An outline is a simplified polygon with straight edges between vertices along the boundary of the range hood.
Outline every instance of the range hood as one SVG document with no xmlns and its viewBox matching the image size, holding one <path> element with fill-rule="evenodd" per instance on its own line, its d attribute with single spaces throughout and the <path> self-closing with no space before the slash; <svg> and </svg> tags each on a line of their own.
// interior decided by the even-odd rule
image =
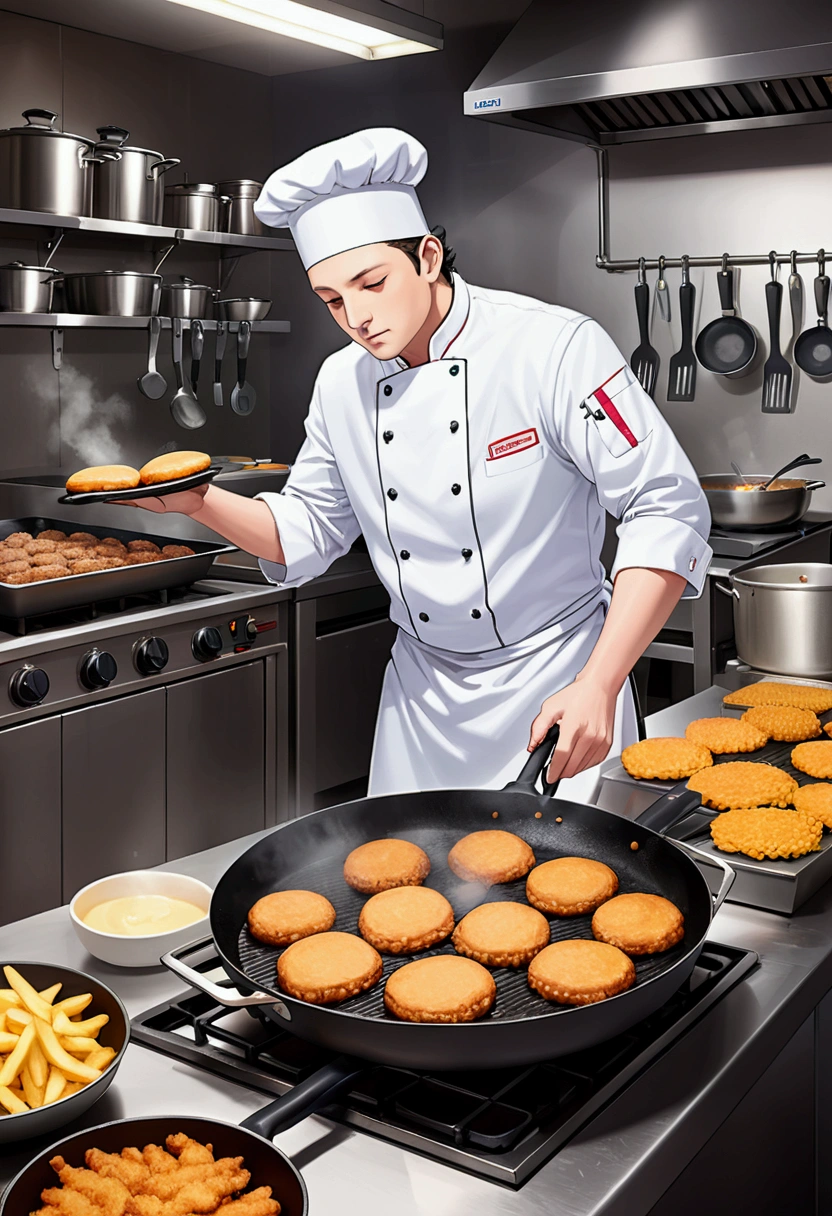
<svg viewBox="0 0 832 1216">
<path fill-rule="evenodd" d="M 832 120 L 832 4 L 825 0 L 683 0 L 534 0 L 465 94 L 464 113 L 603 146 L 650 139 Z"/>
</svg>

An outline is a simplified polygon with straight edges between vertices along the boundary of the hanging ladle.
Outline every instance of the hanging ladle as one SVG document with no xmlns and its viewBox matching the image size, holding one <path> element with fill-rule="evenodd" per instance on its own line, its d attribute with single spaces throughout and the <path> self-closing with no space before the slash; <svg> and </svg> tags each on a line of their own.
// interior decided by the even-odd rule
<svg viewBox="0 0 832 1216">
<path fill-rule="evenodd" d="M 822 463 L 822 458 L 811 458 L 805 453 L 790 461 L 764 483 L 759 485 L 758 489 L 765 490 L 782 475 L 797 468 L 815 464 Z"/>
<path fill-rule="evenodd" d="M 190 386 L 185 384 L 182 366 L 183 350 L 183 324 L 181 318 L 173 318 L 171 322 L 172 330 L 172 355 L 177 385 L 177 390 L 170 404 L 171 413 L 177 424 L 185 429 L 198 429 L 206 423 L 207 416 L 197 400 Z"/>
</svg>

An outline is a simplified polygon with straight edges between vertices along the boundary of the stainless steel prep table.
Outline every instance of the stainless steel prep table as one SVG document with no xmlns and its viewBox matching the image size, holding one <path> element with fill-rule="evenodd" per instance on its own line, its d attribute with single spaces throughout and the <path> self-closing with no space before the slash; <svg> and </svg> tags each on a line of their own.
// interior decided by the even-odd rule
<svg viewBox="0 0 832 1216">
<path fill-rule="evenodd" d="M 758 951 L 762 965 L 738 985 L 517 1192 L 506 1190 L 315 1116 L 276 1140 L 303 1170 L 309 1189 L 312 1216 L 390 1216 L 421 1216 L 425 1213 L 459 1216 L 641 1216 L 657 1202 L 807 1020 L 798 1038 L 811 1041 L 811 1014 L 832 985 L 832 886 L 828 885 L 792 918 L 726 904 L 714 920 L 713 939 Z M 201 1114 L 237 1121 L 264 1104 L 264 1097 L 132 1044 L 112 1088 L 87 1116 L 88 1125 L 123 1116 Z M 60 962 L 96 974 L 119 992 L 133 1015 L 183 989 L 180 980 L 166 972 L 117 970 L 90 958 L 75 939 L 65 909 L 57 909 L 0 929 L 0 957 Z M 211 884 L 258 835 L 162 867 L 190 873 Z M 35 1151 L 31 1143 L 0 1153 L 0 1178 L 4 1183 Z M 817 1017 L 830 1019 L 824 1004 Z M 712 1202 L 710 1211 L 725 1212 Z"/>
</svg>

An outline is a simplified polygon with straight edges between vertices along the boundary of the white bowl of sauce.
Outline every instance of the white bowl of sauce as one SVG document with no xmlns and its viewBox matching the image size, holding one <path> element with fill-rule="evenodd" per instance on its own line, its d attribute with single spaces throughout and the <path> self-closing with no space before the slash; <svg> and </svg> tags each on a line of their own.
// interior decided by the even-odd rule
<svg viewBox="0 0 832 1216">
<path fill-rule="evenodd" d="M 138 870 L 110 876 L 96 881 L 78 891 L 69 906 L 70 917 L 78 939 L 93 956 L 115 966 L 128 967 L 159 967 L 161 955 L 208 934 L 208 913 L 212 891 L 203 882 L 185 875 L 158 870 Z"/>
</svg>

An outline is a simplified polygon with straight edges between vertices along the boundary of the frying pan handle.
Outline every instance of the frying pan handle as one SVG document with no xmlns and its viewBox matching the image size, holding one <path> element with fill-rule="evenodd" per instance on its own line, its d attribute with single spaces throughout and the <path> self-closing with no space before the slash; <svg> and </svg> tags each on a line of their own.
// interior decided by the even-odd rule
<svg viewBox="0 0 832 1216">
<path fill-rule="evenodd" d="M 270 1139 L 278 1133 L 295 1125 L 305 1118 L 338 1099 L 350 1089 L 355 1079 L 366 1072 L 368 1068 L 367 1061 L 347 1056 L 338 1056 L 295 1086 L 291 1091 L 250 1116 L 241 1123 L 242 1127 Z"/>
<path fill-rule="evenodd" d="M 243 997 L 233 989 L 222 986 L 182 961 L 182 956 L 188 955 L 213 944 L 213 938 L 209 936 L 187 944 L 163 955 L 160 960 L 162 964 L 193 987 L 205 993 L 218 1003 L 229 1008 L 241 1008 L 266 1005 L 274 1005 L 286 1008 L 272 995 L 258 991 Z"/>
<path fill-rule="evenodd" d="M 543 772 L 558 741 L 560 730 L 559 726 L 556 722 L 549 730 L 545 738 L 530 755 L 517 779 L 504 787 L 505 792 L 522 792 L 539 796 L 536 786 L 536 782 Z M 553 796 L 557 788 L 557 782 L 551 785 L 544 781 L 544 795 Z"/>
<path fill-rule="evenodd" d="M 635 821 L 641 825 L 659 833 L 664 836 L 669 829 L 687 814 L 701 808 L 701 796 L 697 791 L 689 790 L 686 780 L 678 783 L 643 812 Z"/>
<path fill-rule="evenodd" d="M 687 854 L 698 866 L 709 865 L 719 869 L 722 873 L 718 890 L 713 894 L 714 912 L 718 910 L 724 901 L 736 877 L 736 872 L 730 865 L 720 858 L 712 855 L 703 855 L 700 851 L 683 841 L 673 839 L 673 844 Z"/>
<path fill-rule="evenodd" d="M 719 271 L 717 275 L 721 311 L 724 315 L 735 316 L 733 278 L 733 272 L 729 267 L 723 271 Z"/>
</svg>

